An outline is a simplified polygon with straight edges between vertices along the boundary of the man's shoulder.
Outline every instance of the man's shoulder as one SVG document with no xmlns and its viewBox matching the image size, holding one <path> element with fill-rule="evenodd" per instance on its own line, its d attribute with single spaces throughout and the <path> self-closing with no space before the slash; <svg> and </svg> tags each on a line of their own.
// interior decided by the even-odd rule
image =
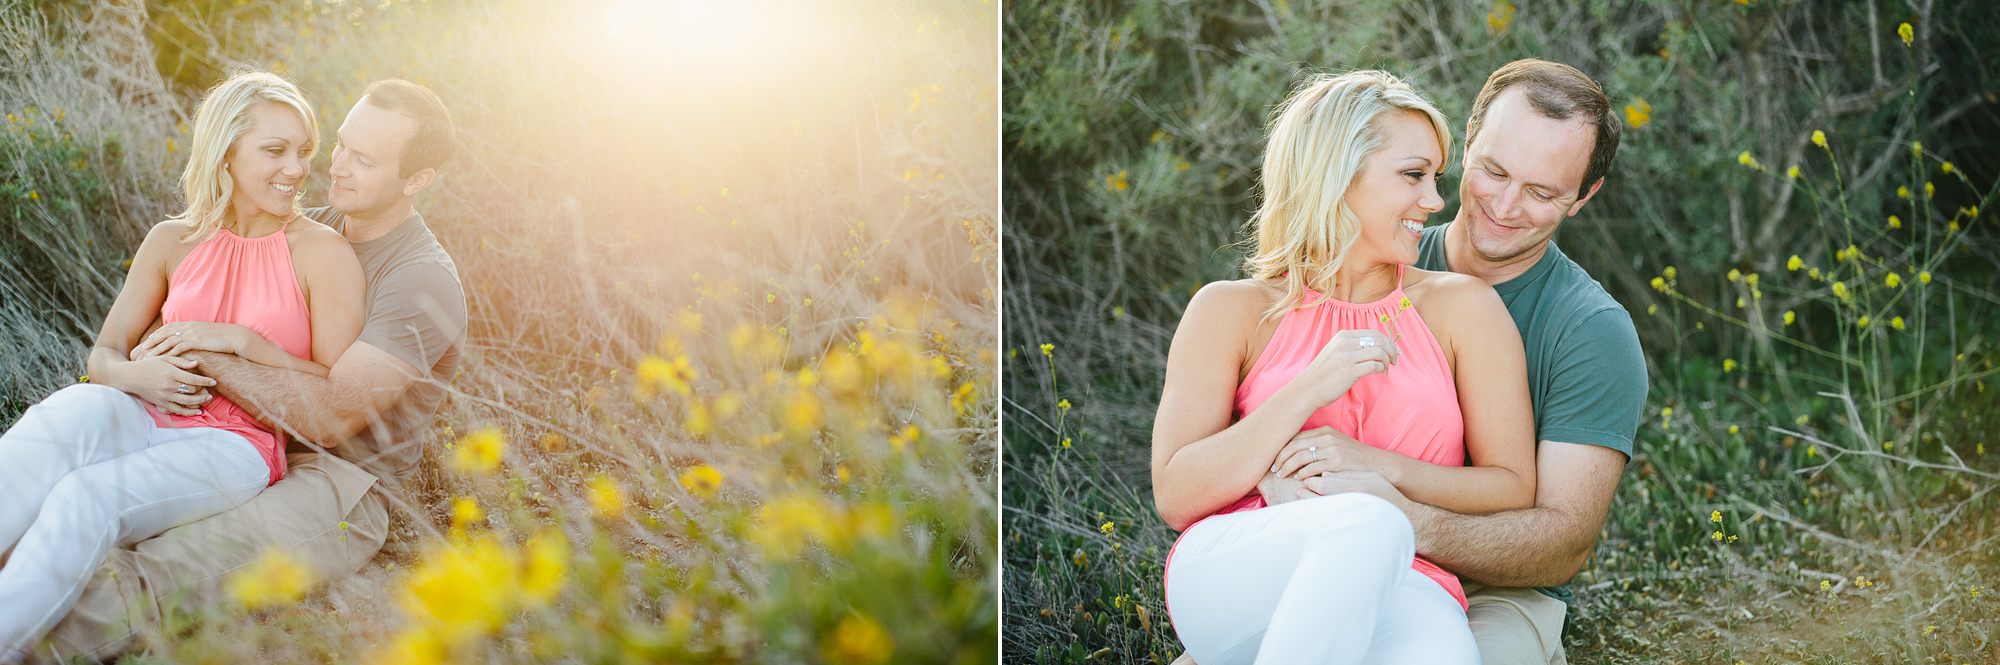
<svg viewBox="0 0 2000 665">
<path fill-rule="evenodd" d="M 1633 325 L 1628 311 L 1601 284 L 1579 265 L 1551 243 L 1551 250 L 1544 259 L 1553 261 L 1543 286 L 1546 295 L 1540 299 L 1540 306 L 1562 332 L 1584 328 L 1600 329 L 1608 327 L 1615 331 L 1620 328 L 1636 340 L 1636 329 Z"/>
</svg>

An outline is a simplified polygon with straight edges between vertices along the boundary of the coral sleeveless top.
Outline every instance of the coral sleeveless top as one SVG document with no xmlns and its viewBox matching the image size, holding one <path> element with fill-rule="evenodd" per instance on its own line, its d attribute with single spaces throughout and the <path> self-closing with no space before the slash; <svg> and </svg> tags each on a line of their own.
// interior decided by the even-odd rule
<svg viewBox="0 0 2000 665">
<path fill-rule="evenodd" d="M 1403 353 L 1389 372 L 1364 376 L 1341 398 L 1312 413 L 1300 431 L 1328 426 L 1363 443 L 1443 466 L 1462 466 L 1465 458 L 1463 415 L 1459 405 L 1453 371 L 1444 350 L 1402 290 L 1402 266 L 1398 267 L 1397 287 L 1383 299 L 1364 304 L 1341 302 L 1308 290 L 1305 299 L 1309 306 L 1285 313 L 1268 344 L 1236 390 L 1234 414 L 1237 421 L 1263 404 L 1271 395 L 1298 375 L 1340 330 L 1373 329 L 1395 338 Z M 1457 576 L 1418 556 L 1412 567 L 1435 580 L 1465 607 L 1467 600 Z M 1266 507 L 1263 497 L 1254 493 L 1214 514 L 1219 515 Z"/>
<path fill-rule="evenodd" d="M 306 298 L 297 280 L 285 233 L 289 218 L 279 231 L 251 240 L 221 228 L 191 251 L 170 276 L 167 297 L 160 311 L 164 323 L 195 321 L 238 324 L 247 327 L 298 358 L 311 359 L 311 321 Z M 264 428 L 247 412 L 216 392 L 198 416 L 167 415 L 147 406 L 158 426 L 170 428 L 211 427 L 238 433 L 253 444 L 270 467 L 270 483 L 276 483 L 285 473 L 284 436 Z"/>
</svg>

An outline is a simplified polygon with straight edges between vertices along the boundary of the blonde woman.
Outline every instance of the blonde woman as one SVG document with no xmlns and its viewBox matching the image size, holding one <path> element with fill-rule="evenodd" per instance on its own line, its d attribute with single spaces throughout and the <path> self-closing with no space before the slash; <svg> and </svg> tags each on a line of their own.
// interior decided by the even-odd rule
<svg viewBox="0 0 2000 665">
<path fill-rule="evenodd" d="M 319 140 L 315 114 L 296 86 L 266 72 L 234 76 L 208 92 L 197 113 L 189 161 L 181 180 L 188 209 L 153 228 L 143 242 L 89 357 L 90 382 L 64 388 L 30 409 L 0 438 L 0 549 L 13 549 L 0 574 L 0 662 L 19 661 L 76 601 L 84 583 L 111 549 L 242 504 L 285 474 L 284 439 L 226 400 L 205 392 L 214 383 L 178 354 L 195 349 L 234 353 L 249 361 L 325 375 L 362 329 L 363 275 L 352 249 L 338 233 L 299 217 L 297 198 Z"/>
<path fill-rule="evenodd" d="M 1480 658 L 1466 619 L 1464 594 L 1456 577 L 1415 555 L 1411 523 L 1392 503 L 1354 492 L 1294 501 L 1299 480 L 1324 473 L 1380 473 L 1412 500 L 1462 512 L 1481 513 L 1529 506 L 1534 495 L 1533 432 L 1522 342 L 1494 289 L 1469 276 L 1415 270 L 1423 220 L 1443 207 L 1436 185 L 1452 141 L 1443 115 L 1406 84 L 1383 71 L 1361 71 L 1307 80 L 1279 109 L 1271 124 L 1262 177 L 1263 202 L 1252 221 L 1257 248 L 1246 264 L 1250 279 L 1209 284 L 1193 298 L 1175 334 L 1154 432 L 1153 474 L 1157 511 L 1182 536 L 1167 557 L 1165 595 L 1171 620 L 1194 661 L 1204 665 L 1239 663 L 1472 663 Z M 1326 435 L 1329 427 L 1368 445 Z"/>
</svg>

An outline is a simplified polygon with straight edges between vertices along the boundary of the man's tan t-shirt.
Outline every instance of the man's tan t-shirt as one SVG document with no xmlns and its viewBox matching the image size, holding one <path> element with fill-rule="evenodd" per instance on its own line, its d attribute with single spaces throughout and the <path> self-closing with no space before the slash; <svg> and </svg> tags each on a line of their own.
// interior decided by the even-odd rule
<svg viewBox="0 0 2000 665">
<path fill-rule="evenodd" d="M 382 237 L 351 244 L 363 268 L 366 287 L 364 328 L 357 339 L 398 357 L 423 372 L 408 387 L 403 396 L 366 429 L 330 450 L 384 480 L 396 480 L 415 469 L 421 457 L 421 433 L 429 424 L 459 364 L 468 320 L 467 306 L 454 263 L 417 213 Z M 305 214 L 337 231 L 344 231 L 345 216 L 332 208 L 313 208 Z"/>
</svg>

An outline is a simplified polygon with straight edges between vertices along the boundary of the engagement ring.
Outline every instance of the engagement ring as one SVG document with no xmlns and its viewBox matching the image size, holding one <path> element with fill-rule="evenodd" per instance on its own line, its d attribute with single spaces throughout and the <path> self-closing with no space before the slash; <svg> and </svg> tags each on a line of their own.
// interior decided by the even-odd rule
<svg viewBox="0 0 2000 665">
<path fill-rule="evenodd" d="M 1376 340 L 1372 337 L 1363 337 L 1358 341 L 1358 346 L 1362 348 L 1371 348 L 1377 346 Z"/>
<path fill-rule="evenodd" d="M 187 395 L 192 394 L 196 391 L 192 386 L 185 384 L 181 384 L 177 390 L 181 394 Z"/>
</svg>

